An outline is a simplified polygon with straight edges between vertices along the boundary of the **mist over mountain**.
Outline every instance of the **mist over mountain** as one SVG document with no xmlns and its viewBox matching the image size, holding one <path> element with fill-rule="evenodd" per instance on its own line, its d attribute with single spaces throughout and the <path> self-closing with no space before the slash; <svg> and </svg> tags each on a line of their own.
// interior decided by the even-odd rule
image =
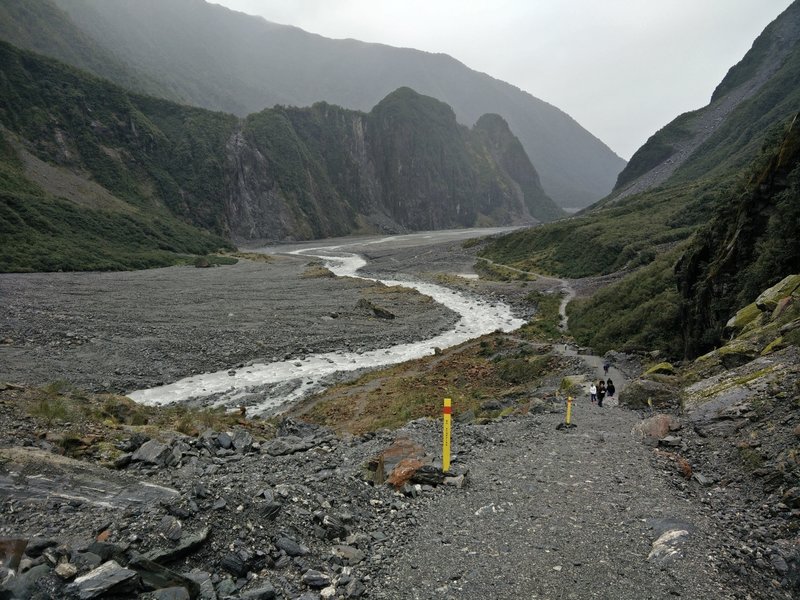
<svg viewBox="0 0 800 600">
<path fill-rule="evenodd" d="M 721 175 L 744 166 L 758 154 L 765 130 L 794 113 L 800 105 L 800 88 L 797 84 L 798 61 L 797 44 L 800 39 L 800 5 L 793 3 L 759 35 L 744 58 L 729 70 L 722 82 L 717 86 L 707 106 L 681 115 L 654 134 L 633 156 L 618 178 L 612 196 L 617 199 L 661 185 L 667 181 L 686 182 L 701 177 Z"/>
<path fill-rule="evenodd" d="M 718 86 L 708 106 L 680 116 L 657 132 L 636 152 L 619 178 L 614 192 L 573 219 L 504 236 L 488 247 L 485 256 L 518 268 L 577 277 L 614 275 L 616 283 L 570 305 L 570 330 L 580 342 L 598 349 L 657 350 L 672 357 L 695 356 L 722 343 L 727 321 L 761 291 L 791 274 L 800 272 L 800 249 L 797 245 L 800 159 L 797 118 L 800 102 L 800 6 L 797 0 L 772 22 L 755 41 L 751 49 Z"/>
<path fill-rule="evenodd" d="M 500 114 L 514 131 L 540 175 L 542 187 L 560 206 L 583 207 L 608 194 L 625 162 L 564 112 L 509 84 L 472 70 L 449 56 L 350 40 L 333 40 L 292 27 L 276 24 L 198 0 L 143 0 L 135 2 L 120 0 L 29 0 L 55 15 L 17 23 L 6 39 L 23 47 L 44 52 L 128 86 L 133 74 L 146 74 L 148 85 L 134 88 L 151 94 L 155 84 L 164 97 L 243 116 L 276 104 L 306 106 L 322 101 L 365 112 L 398 87 L 408 87 L 451 105 L 461 123 L 471 125 L 486 112 Z M 132 73 L 113 75 L 98 69 L 94 60 L 57 50 L 74 44 L 76 28 L 119 63 L 127 65 Z M 62 38 L 48 47 L 32 42 L 42 37 Z M 67 14 L 70 27 L 46 25 L 50 20 L 62 22 Z"/>
</svg>

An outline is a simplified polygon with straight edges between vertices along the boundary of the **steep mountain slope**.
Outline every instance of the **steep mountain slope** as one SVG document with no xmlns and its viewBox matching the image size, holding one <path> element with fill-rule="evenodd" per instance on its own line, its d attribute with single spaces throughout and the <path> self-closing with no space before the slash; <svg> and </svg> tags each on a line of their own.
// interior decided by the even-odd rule
<svg viewBox="0 0 800 600">
<path fill-rule="evenodd" d="M 107 82 L 0 42 L 0 122 L 4 148 L 2 156 L 4 229 L 15 234 L 7 249 L 3 269 L 67 268 L 31 259 L 45 232 L 59 230 L 35 215 L 47 204 L 49 213 L 93 211 L 105 218 L 135 215 L 163 221 L 165 229 L 161 236 L 127 231 L 124 238 L 107 241 L 116 254 L 125 254 L 131 246 L 191 253 L 190 246 L 170 242 L 168 228 L 179 228 L 181 240 L 197 227 L 211 234 L 193 236 L 206 242 L 200 250 L 226 245 L 222 237 L 236 241 L 306 239 L 344 235 L 361 229 L 398 231 L 480 225 L 526 224 L 561 212 L 536 184 L 538 176 L 524 154 L 517 156 L 510 175 L 485 144 L 487 127 L 478 134 L 457 123 L 451 107 L 404 87 L 389 95 L 368 114 L 320 103 L 308 109 L 284 108 L 268 109 L 244 118 L 182 106 L 157 98 L 135 95 Z M 515 139 L 502 119 L 492 116 L 493 129 L 504 132 L 510 144 Z M 69 229 L 69 246 L 80 246 L 80 228 Z M 69 268 L 80 268 L 79 261 L 69 261 Z M 101 243 L 92 237 L 86 248 Z"/>
<path fill-rule="evenodd" d="M 472 124 L 484 113 L 499 113 L 515 132 L 541 176 L 542 186 L 562 206 L 583 207 L 608 193 L 625 162 L 562 111 L 506 83 L 474 71 L 448 56 L 349 40 L 333 40 L 232 11 L 200 0 L 141 0 L 129 3 L 123 0 L 56 0 L 84 33 L 122 61 L 151 76 L 172 95 L 199 106 L 243 115 L 277 104 L 307 106 L 321 100 L 357 110 L 369 110 L 392 90 L 406 86 L 450 104 L 462 123 Z M 32 39 L 44 34 L 33 21 L 16 24 Z M 36 4 L 47 0 L 25 0 Z"/>
<path fill-rule="evenodd" d="M 712 222 L 702 228 L 676 266 L 676 274 L 681 297 L 681 319 L 686 356 L 696 356 L 711 349 L 719 343 L 727 321 L 762 290 L 778 282 L 786 275 L 800 272 L 800 145 L 800 127 L 797 114 L 789 124 L 785 135 L 770 148 L 753 168 L 750 178 L 738 193 L 734 206 L 717 212 Z"/>
<path fill-rule="evenodd" d="M 18 47 L 57 58 L 67 63 L 113 81 L 126 88 L 179 101 L 177 96 L 145 74 L 138 71 L 105 49 L 89 35 L 84 33 L 63 10 L 57 7 L 52 0 L 37 0 L 32 2 L 21 0 L 0 0 L 0 39 L 8 41 Z"/>
<path fill-rule="evenodd" d="M 800 39 L 800 3 L 795 2 L 763 31 L 744 58 L 730 70 L 713 94 L 709 106 L 681 115 L 657 132 L 634 154 L 626 168 L 620 173 L 611 198 L 618 199 L 655 187 L 669 181 L 683 182 L 716 174 L 722 174 L 747 163 L 758 153 L 764 129 L 792 114 L 800 104 L 800 86 L 797 81 L 800 70 L 800 55 L 797 51 L 797 44 Z"/>
<path fill-rule="evenodd" d="M 793 240 L 800 225 L 795 212 L 798 200 L 791 148 L 796 125 L 791 126 L 800 100 L 800 2 L 795 2 L 767 28 L 741 62 L 729 72 L 708 108 L 681 116 L 648 141 L 620 176 L 619 190 L 576 218 L 500 238 L 486 249 L 485 256 L 517 267 L 579 277 L 616 273 L 621 280 L 595 294 L 592 298 L 570 304 L 570 329 L 580 342 L 601 351 L 612 349 L 656 349 L 673 356 L 693 355 L 719 343 L 724 324 L 754 294 L 792 272 L 797 272 L 800 251 Z M 661 183 L 641 193 L 632 191 Z M 682 264 L 676 275 L 673 265 Z"/>
</svg>

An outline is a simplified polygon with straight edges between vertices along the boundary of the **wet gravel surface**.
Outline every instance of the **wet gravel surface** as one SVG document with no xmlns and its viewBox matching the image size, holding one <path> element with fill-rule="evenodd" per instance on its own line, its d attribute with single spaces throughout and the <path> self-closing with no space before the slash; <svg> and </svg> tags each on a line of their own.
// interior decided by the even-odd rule
<svg viewBox="0 0 800 600">
<path fill-rule="evenodd" d="M 406 292 L 394 295 L 383 294 L 375 283 L 351 278 L 303 277 L 309 258 L 281 257 L 270 263 L 242 261 L 235 265 L 205 269 L 181 267 L 119 273 L 0 274 L 0 292 L 5 310 L 0 322 L 0 380 L 31 384 L 65 380 L 88 389 L 124 392 L 165 383 L 196 373 L 233 368 L 248 361 L 267 362 L 318 352 L 367 349 L 430 337 L 452 325 L 457 315 L 426 297 Z M 362 298 L 393 313 L 394 319 L 379 319 L 357 306 Z"/>
</svg>

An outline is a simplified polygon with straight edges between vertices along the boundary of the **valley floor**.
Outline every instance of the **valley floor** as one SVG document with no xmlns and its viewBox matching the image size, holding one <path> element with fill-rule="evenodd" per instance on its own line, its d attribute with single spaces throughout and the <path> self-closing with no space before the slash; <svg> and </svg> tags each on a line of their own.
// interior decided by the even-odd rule
<svg viewBox="0 0 800 600">
<path fill-rule="evenodd" d="M 563 405 L 551 396 L 563 376 L 600 378 L 600 359 L 569 356 L 544 393 L 529 389 L 510 415 L 483 423 L 453 424 L 454 474 L 467 473 L 463 487 L 443 485 L 399 493 L 364 480 L 364 465 L 399 439 L 409 438 L 436 461 L 441 452 L 441 422 L 431 419 L 414 420 L 398 430 L 338 437 L 311 425 L 242 420 L 228 431 L 196 430 L 203 435 L 181 435 L 102 421 L 82 429 L 75 423 L 44 420 L 20 408 L 26 390 L 0 384 L 0 495 L 3 499 L 0 536 L 53 544 L 51 554 L 24 557 L 27 575 L 16 581 L 35 598 L 62 597 L 64 581 L 46 566 L 67 559 L 84 570 L 101 552 L 133 565 L 139 552 L 148 555 L 200 540 L 186 554 L 165 559 L 171 569 L 204 582 L 204 598 L 273 597 L 246 593 L 268 587 L 281 599 L 319 599 L 322 587 L 336 598 L 417 599 L 663 599 L 667 598 L 748 599 L 791 598 L 795 565 L 793 551 L 770 543 L 772 514 L 760 515 L 760 501 L 750 499 L 747 480 L 722 477 L 713 488 L 682 476 L 669 451 L 645 442 L 635 429 L 646 415 L 609 404 L 602 409 L 576 397 L 572 429 L 556 429 L 563 420 Z M 413 295 L 390 301 L 397 318 L 385 323 L 358 312 L 356 305 L 374 292 L 372 284 L 350 279 L 305 276 L 308 259 L 277 258 L 271 263 L 241 262 L 233 267 L 166 269 L 140 273 L 0 275 L 0 293 L 8 307 L 0 332 L 0 380 L 43 384 L 58 378 L 100 389 L 139 387 L 196 370 L 225 368 L 237 362 L 317 351 L 327 346 L 377 347 L 388 339 L 411 338 L 448 326 L 452 315 Z M 428 248 L 363 248 L 373 270 L 451 279 L 456 285 L 509 302 L 524 315 L 529 291 L 560 291 L 558 281 L 488 283 L 455 276 L 470 271 L 475 258 L 458 243 Z M 81 461 L 57 455 L 72 444 L 86 453 Z M 697 463 L 720 455 L 709 439 Z M 132 492 L 143 489 L 164 496 L 156 499 Z M 684 445 L 696 436 L 685 423 Z M 614 381 L 624 385 L 624 373 L 613 370 Z M 109 450 L 125 448 L 125 462 Z"/>
</svg>

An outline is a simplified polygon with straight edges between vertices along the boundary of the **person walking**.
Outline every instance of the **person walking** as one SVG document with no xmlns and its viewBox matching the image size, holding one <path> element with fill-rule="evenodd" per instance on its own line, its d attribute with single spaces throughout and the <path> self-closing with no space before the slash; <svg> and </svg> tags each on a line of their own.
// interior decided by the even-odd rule
<svg viewBox="0 0 800 600">
<path fill-rule="evenodd" d="M 595 403 L 597 399 L 597 388 L 594 382 L 592 381 L 590 385 L 589 392 L 590 390 L 590 397 L 591 403 Z"/>
<path fill-rule="evenodd" d="M 616 390 L 613 382 L 612 379 L 608 378 L 606 384 L 606 390 L 607 396 L 609 399 L 613 397 L 614 397 L 615 393 Z"/>
<path fill-rule="evenodd" d="M 607 360 L 605 360 L 603 366 L 604 374 L 607 378 L 609 372 L 610 366 L 610 362 Z"/>
<path fill-rule="evenodd" d="M 597 403 L 598 407 L 602 407 L 604 398 L 606 393 L 605 382 L 601 379 L 597 386 Z"/>
</svg>

